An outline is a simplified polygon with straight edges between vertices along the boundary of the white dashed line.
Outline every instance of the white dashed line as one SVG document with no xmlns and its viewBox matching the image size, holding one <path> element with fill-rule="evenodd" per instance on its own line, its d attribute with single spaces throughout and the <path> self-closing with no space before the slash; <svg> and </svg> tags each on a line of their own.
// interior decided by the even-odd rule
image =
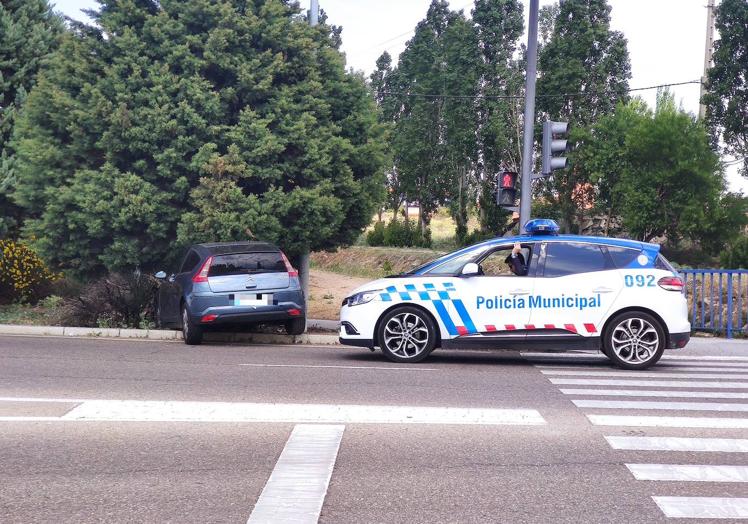
<svg viewBox="0 0 748 524">
<path fill-rule="evenodd" d="M 405 371 L 440 371 L 436 368 L 408 367 L 380 366 L 353 366 L 331 365 L 301 365 L 279 364 L 239 364 L 239 366 L 265 368 L 298 368 L 321 369 L 342 369 L 365 370 Z"/>
</svg>

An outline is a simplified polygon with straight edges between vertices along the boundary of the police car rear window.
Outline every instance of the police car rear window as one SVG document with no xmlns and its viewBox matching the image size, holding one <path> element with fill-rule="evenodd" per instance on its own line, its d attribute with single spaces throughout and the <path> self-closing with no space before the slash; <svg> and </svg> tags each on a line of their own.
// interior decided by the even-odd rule
<svg viewBox="0 0 748 524">
<path fill-rule="evenodd" d="M 674 268 L 664 256 L 659 253 L 655 261 L 655 268 L 673 272 L 674 273 L 678 273 Z"/>
<path fill-rule="evenodd" d="M 619 269 L 629 267 L 632 262 L 636 259 L 641 252 L 640 250 L 616 246 L 607 246 L 607 249 L 615 265 Z"/>
<path fill-rule="evenodd" d="M 209 277 L 222 276 L 267 273 L 278 273 L 287 271 L 284 261 L 282 259 L 280 252 L 260 252 L 258 253 L 240 253 L 214 256 L 213 261 L 209 270 Z"/>
<path fill-rule="evenodd" d="M 601 271 L 606 269 L 606 259 L 600 247 L 596 244 L 578 243 L 549 242 L 546 247 L 546 252 L 544 274 L 545 277 L 557 277 L 588 272 Z"/>
</svg>

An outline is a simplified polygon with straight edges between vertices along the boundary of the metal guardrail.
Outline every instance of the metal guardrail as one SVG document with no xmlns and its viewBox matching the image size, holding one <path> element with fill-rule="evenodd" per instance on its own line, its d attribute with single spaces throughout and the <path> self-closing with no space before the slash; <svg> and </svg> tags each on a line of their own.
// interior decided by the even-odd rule
<svg viewBox="0 0 748 524">
<path fill-rule="evenodd" d="M 684 280 L 689 307 L 689 317 L 693 330 L 723 333 L 729 338 L 733 338 L 734 333 L 745 333 L 748 329 L 748 270 L 729 270 L 690 269 L 678 271 Z"/>
</svg>

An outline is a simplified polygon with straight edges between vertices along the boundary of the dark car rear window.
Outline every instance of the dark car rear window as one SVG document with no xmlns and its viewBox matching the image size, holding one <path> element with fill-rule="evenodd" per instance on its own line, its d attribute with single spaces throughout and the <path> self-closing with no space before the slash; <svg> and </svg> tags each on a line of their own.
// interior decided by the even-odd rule
<svg viewBox="0 0 748 524">
<path fill-rule="evenodd" d="M 286 272 L 287 269 L 283 260 L 280 252 L 259 252 L 257 253 L 239 253 L 214 256 L 209 272 L 209 277 L 249 274 L 270 273 Z"/>
</svg>

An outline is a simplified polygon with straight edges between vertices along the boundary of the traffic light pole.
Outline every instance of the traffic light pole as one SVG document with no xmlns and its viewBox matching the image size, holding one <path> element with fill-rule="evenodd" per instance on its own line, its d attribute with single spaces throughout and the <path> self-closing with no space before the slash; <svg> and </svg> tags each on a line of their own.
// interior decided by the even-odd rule
<svg viewBox="0 0 748 524">
<path fill-rule="evenodd" d="M 532 169 L 535 111 L 535 93 L 537 69 L 537 40 L 538 20 L 539 0 L 530 0 L 530 7 L 528 25 L 528 38 L 527 55 L 524 124 L 524 136 L 521 173 L 520 218 L 520 234 L 526 233 L 524 225 L 531 217 L 532 185 Z"/>
</svg>

